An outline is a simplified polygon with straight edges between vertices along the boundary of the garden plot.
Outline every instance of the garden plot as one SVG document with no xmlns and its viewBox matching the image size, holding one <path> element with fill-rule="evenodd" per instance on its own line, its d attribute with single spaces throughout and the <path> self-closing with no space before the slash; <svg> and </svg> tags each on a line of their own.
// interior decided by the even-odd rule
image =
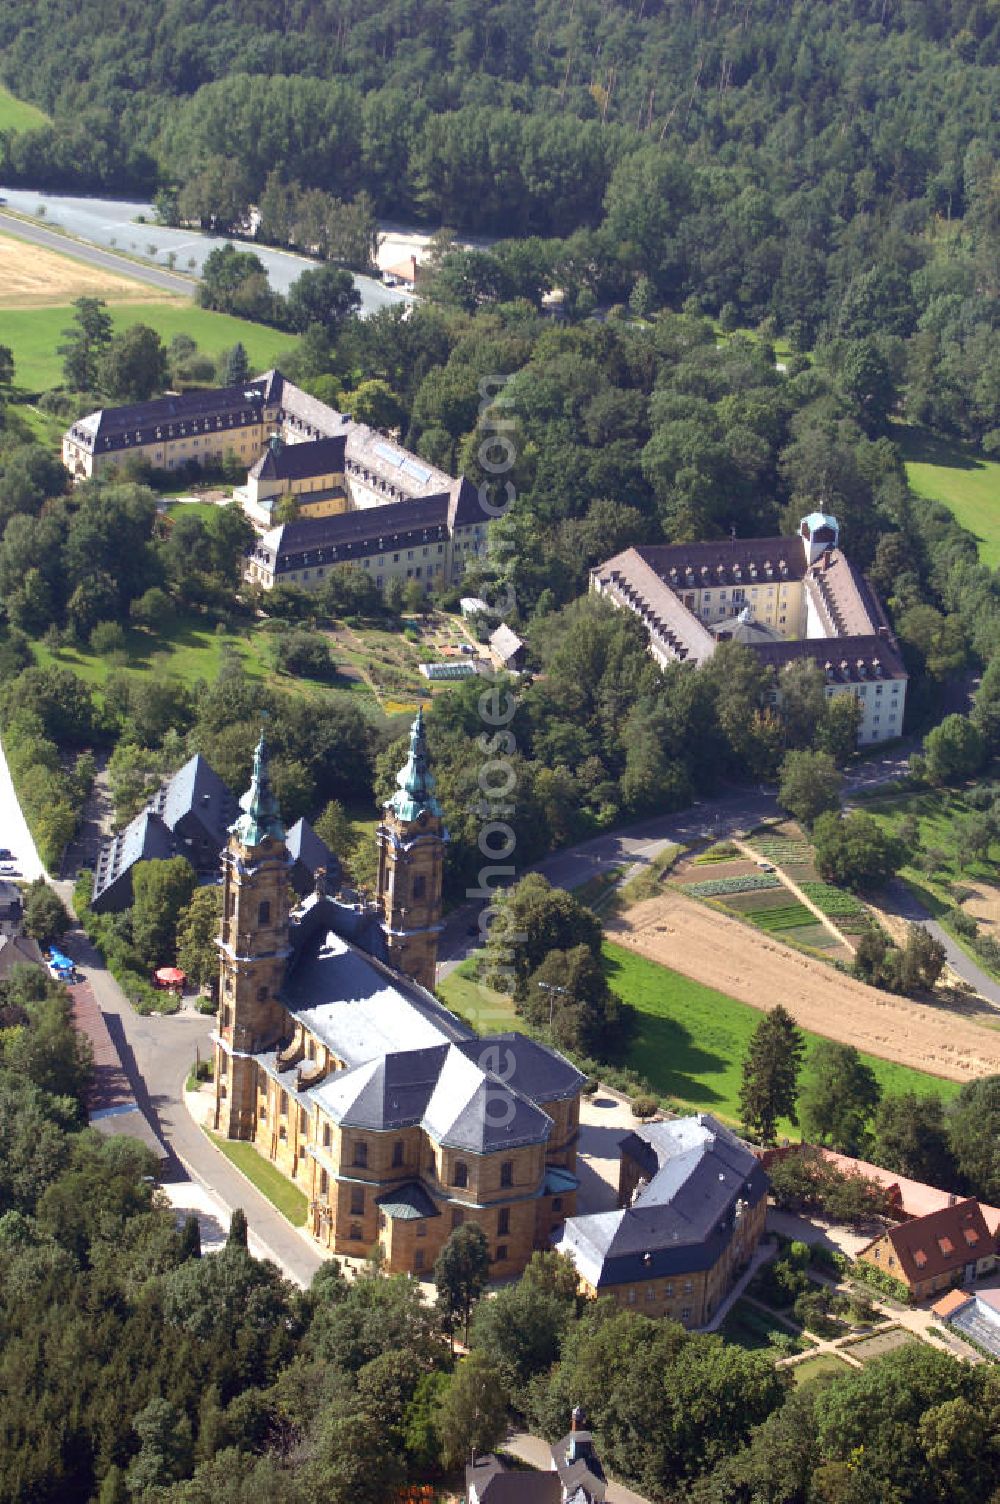
<svg viewBox="0 0 1000 1504">
<path fill-rule="evenodd" d="M 842 1343 L 844 1351 L 864 1364 L 870 1362 L 902 1347 L 910 1345 L 920 1340 L 914 1333 L 904 1327 L 893 1327 L 864 1337 L 858 1340 Z"/>
</svg>

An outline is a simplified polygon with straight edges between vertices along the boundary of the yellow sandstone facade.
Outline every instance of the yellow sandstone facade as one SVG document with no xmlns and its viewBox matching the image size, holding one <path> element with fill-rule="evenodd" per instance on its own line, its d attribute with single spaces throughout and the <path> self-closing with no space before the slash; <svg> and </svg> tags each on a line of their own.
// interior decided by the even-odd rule
<svg viewBox="0 0 1000 1504">
<path fill-rule="evenodd" d="M 215 1130 L 229 1137 L 245 1139 L 303 1190 L 309 1202 L 308 1231 L 336 1254 L 362 1257 L 379 1243 L 390 1271 L 428 1275 L 448 1236 L 463 1222 L 477 1222 L 487 1236 L 495 1277 L 515 1276 L 575 1208 L 581 1074 L 556 1052 L 514 1033 L 479 1039 L 433 997 L 445 833 L 427 764 L 421 717 L 411 731 L 410 753 L 380 827 L 379 905 L 368 912 L 318 893 L 294 910 L 290 909 L 284 832 L 270 783 L 263 740 L 256 751 L 253 780 L 223 857 L 220 1011 L 215 1042 Z"/>
</svg>

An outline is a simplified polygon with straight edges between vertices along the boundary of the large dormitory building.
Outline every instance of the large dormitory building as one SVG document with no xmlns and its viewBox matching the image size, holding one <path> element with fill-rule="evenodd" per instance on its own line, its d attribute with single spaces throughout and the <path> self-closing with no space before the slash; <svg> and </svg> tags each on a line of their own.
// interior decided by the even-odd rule
<svg viewBox="0 0 1000 1504">
<path fill-rule="evenodd" d="M 380 1242 L 390 1271 L 427 1274 L 454 1228 L 475 1221 L 486 1233 L 496 1278 L 520 1273 L 535 1248 L 544 1248 L 576 1204 L 576 1159 L 582 1074 L 558 1052 L 514 1032 L 479 1038 L 432 994 L 441 918 L 444 827 L 428 766 L 421 716 L 413 724 L 408 757 L 378 829 L 379 869 L 376 905 L 333 897 L 320 873 L 314 893 L 290 909 L 290 856 L 262 741 L 255 756 L 252 782 L 224 849 L 219 1019 L 215 1039 L 215 1130 L 250 1142 L 306 1193 L 311 1234 L 335 1253 L 361 1258 Z"/>
<path fill-rule="evenodd" d="M 488 516 L 474 487 L 464 479 L 454 479 L 376 431 L 321 402 L 272 370 L 242 386 L 186 393 L 93 413 L 77 421 L 63 436 L 63 461 L 73 478 L 82 480 L 131 462 L 168 472 L 191 465 L 216 466 L 233 457 L 248 468 L 247 483 L 233 494 L 260 534 L 246 562 L 246 579 L 266 589 L 285 582 L 306 589 L 319 589 L 332 566 L 349 563 L 368 572 L 381 589 L 392 579 L 418 582 L 425 588 L 448 586 L 461 578 L 470 559 L 486 550 Z M 289 499 L 294 503 L 295 520 L 279 522 L 281 504 Z"/>
<path fill-rule="evenodd" d="M 780 702 L 780 670 L 798 659 L 812 660 L 824 673 L 827 696 L 853 694 L 859 705 L 858 743 L 865 746 L 901 735 L 908 677 L 894 636 L 873 588 L 840 548 L 837 519 L 815 512 L 801 521 L 799 536 L 633 547 L 591 571 L 591 590 L 637 615 L 646 627 L 651 654 L 662 666 L 674 661 L 706 663 L 722 640 L 736 640 L 752 648 L 775 672 L 774 701 Z"/>
</svg>

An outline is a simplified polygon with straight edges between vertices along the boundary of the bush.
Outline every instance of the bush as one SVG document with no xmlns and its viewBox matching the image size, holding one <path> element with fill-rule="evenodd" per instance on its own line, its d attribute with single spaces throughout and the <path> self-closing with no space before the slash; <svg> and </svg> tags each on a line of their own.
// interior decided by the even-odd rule
<svg viewBox="0 0 1000 1504">
<path fill-rule="evenodd" d="M 631 1109 L 634 1116 L 640 1119 L 649 1119 L 659 1111 L 659 1104 L 656 1097 L 644 1094 L 633 1098 L 631 1105 Z"/>
<path fill-rule="evenodd" d="M 122 625 L 115 621 L 103 621 L 96 624 L 90 634 L 89 643 L 92 652 L 99 656 L 104 657 L 126 651 L 126 637 Z"/>
</svg>

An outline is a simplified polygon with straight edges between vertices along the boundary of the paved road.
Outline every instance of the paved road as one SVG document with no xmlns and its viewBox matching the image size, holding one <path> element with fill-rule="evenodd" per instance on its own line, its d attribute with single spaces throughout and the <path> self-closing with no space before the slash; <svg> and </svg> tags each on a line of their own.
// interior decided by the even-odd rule
<svg viewBox="0 0 1000 1504">
<path fill-rule="evenodd" d="M 949 967 L 994 1006 L 1000 1007 L 1000 984 L 985 971 L 960 947 L 952 936 L 933 918 L 901 879 L 894 879 L 887 887 L 885 909 L 913 923 L 922 924 L 944 947 Z"/>
<path fill-rule="evenodd" d="M 0 231 L 65 255 L 70 255 L 91 265 L 181 296 L 192 297 L 195 286 L 194 278 L 180 275 L 147 263 L 134 262 L 125 257 L 83 242 L 68 239 L 66 235 L 47 228 L 41 224 L 29 223 L 8 214 L 0 213 Z"/>
<path fill-rule="evenodd" d="M 166 1182 L 185 1179 L 187 1175 L 209 1187 L 229 1210 L 240 1205 L 246 1212 L 249 1226 L 269 1254 L 296 1282 L 307 1286 L 324 1259 L 227 1160 L 192 1119 L 183 1102 L 184 1083 L 198 1050 L 204 1060 L 211 1053 L 209 1017 L 193 1013 L 143 1016 L 136 1013 L 81 931 L 73 931 L 63 943 L 91 984 L 139 1104 L 174 1158 L 164 1175 Z"/>
<path fill-rule="evenodd" d="M 100 248 L 102 258 L 93 263 L 146 281 L 139 264 L 114 257 L 115 248 L 139 259 L 151 270 L 156 270 L 171 281 L 155 280 L 154 285 L 189 296 L 211 250 L 230 242 L 257 255 L 266 268 L 272 288 L 284 294 L 305 270 L 314 269 L 318 263 L 294 253 L 231 237 L 207 235 L 190 229 L 155 225 L 155 212 L 151 203 L 49 193 L 23 189 L 8 189 L 4 195 L 10 209 L 33 218 L 27 229 L 42 229 L 35 219 L 38 206 L 44 206 L 46 221 L 78 238 L 75 243 L 60 234 L 38 243 L 91 260 L 87 247 Z M 354 281 L 361 298 L 361 317 L 393 304 L 412 302 L 412 293 L 388 287 L 375 278 L 355 274 Z M 0 226 L 16 234 L 24 222 L 7 215 Z M 167 256 L 174 256 L 177 269 L 191 274 L 185 277 L 169 271 Z M 141 214 L 147 222 L 138 223 Z"/>
</svg>

